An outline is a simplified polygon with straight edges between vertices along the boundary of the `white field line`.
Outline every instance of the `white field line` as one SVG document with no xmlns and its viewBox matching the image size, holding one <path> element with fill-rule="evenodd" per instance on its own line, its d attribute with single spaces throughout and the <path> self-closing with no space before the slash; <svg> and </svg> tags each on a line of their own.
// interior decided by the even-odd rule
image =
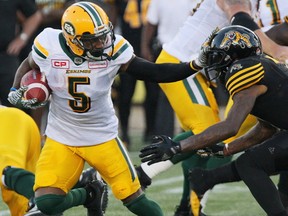
<svg viewBox="0 0 288 216">
<path fill-rule="evenodd" d="M 157 180 L 153 181 L 152 179 L 152 186 L 151 184 L 152 188 L 154 186 L 160 186 L 169 184 L 181 181 L 183 181 L 183 176 L 175 176 L 177 177 L 172 177 L 165 179 Z"/>
</svg>

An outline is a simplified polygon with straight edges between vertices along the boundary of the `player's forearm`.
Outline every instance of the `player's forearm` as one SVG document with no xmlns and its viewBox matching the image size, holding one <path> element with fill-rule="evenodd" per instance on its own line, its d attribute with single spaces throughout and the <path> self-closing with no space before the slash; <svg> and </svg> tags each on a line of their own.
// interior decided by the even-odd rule
<svg viewBox="0 0 288 216">
<path fill-rule="evenodd" d="M 234 154 L 240 152 L 249 148 L 253 146 L 261 143 L 266 140 L 272 136 L 277 132 L 277 129 L 272 126 L 259 122 L 248 132 L 244 135 L 236 139 L 235 140 L 228 144 L 228 148 L 227 155 Z"/>
<path fill-rule="evenodd" d="M 272 40 L 260 29 L 256 30 L 255 32 L 258 36 L 260 38 L 263 49 L 264 52 L 269 55 L 274 56 L 272 57 L 276 56 L 275 50 L 277 49 L 274 49 L 278 46 L 280 46 Z"/>
<path fill-rule="evenodd" d="M 180 140 L 181 150 L 183 152 L 189 152 L 194 150 L 203 149 L 211 146 L 221 142 L 221 141 L 233 136 L 237 133 L 238 129 L 239 128 L 235 128 L 225 121 L 223 121 L 209 127 L 201 133 L 190 137 L 181 141 Z"/>
<path fill-rule="evenodd" d="M 157 64 L 150 62 L 138 57 L 135 57 L 130 63 L 127 69 L 126 70 L 127 73 L 133 76 L 137 79 L 147 81 L 161 83 L 172 82 L 182 80 L 195 73 L 199 70 L 193 66 L 192 63 L 183 63 L 177 64 L 169 63 Z"/>
<path fill-rule="evenodd" d="M 14 80 L 12 87 L 18 89 L 20 87 L 20 83 L 21 79 L 25 73 L 31 69 L 31 67 L 29 63 L 28 58 L 26 58 L 20 65 L 17 70 L 15 75 Z"/>
<path fill-rule="evenodd" d="M 285 16 L 284 21 L 283 23 L 276 25 L 275 25 L 267 31 L 265 33 L 267 36 L 278 44 L 280 45 L 287 46 L 288 44 L 288 16 Z"/>
<path fill-rule="evenodd" d="M 33 15 L 26 19 L 26 20 L 23 24 L 22 36 L 24 34 L 26 35 L 24 36 L 28 38 L 22 38 L 25 40 L 28 40 L 33 34 L 36 30 L 42 21 L 42 16 L 40 12 L 41 11 L 37 11 L 37 12 L 33 14 Z"/>
</svg>

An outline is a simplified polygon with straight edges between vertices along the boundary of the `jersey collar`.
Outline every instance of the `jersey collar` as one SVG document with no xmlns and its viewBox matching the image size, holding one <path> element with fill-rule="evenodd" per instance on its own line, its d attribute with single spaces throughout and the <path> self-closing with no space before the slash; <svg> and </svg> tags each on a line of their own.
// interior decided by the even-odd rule
<svg viewBox="0 0 288 216">
<path fill-rule="evenodd" d="M 59 36 L 59 41 L 62 49 L 69 58 L 73 61 L 75 65 L 80 65 L 87 60 L 85 60 L 85 59 L 78 56 L 72 53 L 66 43 L 66 41 L 62 33 L 60 33 Z"/>
</svg>

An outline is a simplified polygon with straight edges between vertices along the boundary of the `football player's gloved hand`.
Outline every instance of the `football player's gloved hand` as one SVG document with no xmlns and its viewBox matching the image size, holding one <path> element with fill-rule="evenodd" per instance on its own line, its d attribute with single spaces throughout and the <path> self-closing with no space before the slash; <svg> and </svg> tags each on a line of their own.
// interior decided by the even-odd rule
<svg viewBox="0 0 288 216">
<path fill-rule="evenodd" d="M 8 98 L 7 98 L 10 103 L 15 106 L 21 108 L 23 108 L 22 102 L 23 98 L 23 95 L 25 91 L 26 91 L 28 87 L 27 86 L 23 86 L 18 89 L 12 88 L 11 89 L 10 93 L 8 94 Z"/>
<path fill-rule="evenodd" d="M 220 143 L 209 147 L 205 147 L 207 148 L 197 150 L 197 154 L 201 156 L 202 157 L 215 156 L 221 158 L 222 158 L 226 155 L 224 155 L 224 150 L 226 147 L 226 145 L 222 143 Z"/>
<path fill-rule="evenodd" d="M 35 98 L 27 100 L 25 100 L 23 96 L 25 91 L 26 91 L 28 87 L 27 86 L 23 86 L 18 89 L 12 89 L 8 95 L 8 101 L 15 106 L 19 108 L 34 109 L 36 109 L 45 105 L 46 103 L 47 102 L 41 103 L 37 103 L 37 99 Z"/>
<path fill-rule="evenodd" d="M 210 46 L 204 46 L 202 45 L 198 56 L 194 61 L 195 65 L 199 68 L 203 68 L 207 66 L 208 57 L 207 55 L 210 50 Z"/>
<path fill-rule="evenodd" d="M 32 98 L 34 99 L 26 100 L 22 100 L 22 104 L 24 108 L 31 109 L 37 109 L 46 105 L 47 103 L 47 101 L 41 102 L 39 103 L 37 99 L 38 98 Z"/>
<path fill-rule="evenodd" d="M 208 62 L 208 52 L 209 52 L 211 47 L 210 47 L 212 39 L 213 39 L 215 35 L 219 30 L 218 26 L 217 28 L 212 31 L 212 32 L 201 46 L 200 52 L 199 53 L 198 58 L 195 59 L 194 62 L 196 65 L 197 66 L 201 68 L 205 68 L 207 66 Z"/>
<path fill-rule="evenodd" d="M 176 154 L 181 152 L 181 147 L 179 143 L 178 142 L 174 142 L 170 137 L 164 135 L 160 135 L 154 137 L 151 145 L 147 146 L 140 150 L 141 154 L 140 152 L 139 158 L 140 156 L 142 162 L 148 162 L 148 165 L 162 161 L 168 160 L 172 158 Z"/>
</svg>

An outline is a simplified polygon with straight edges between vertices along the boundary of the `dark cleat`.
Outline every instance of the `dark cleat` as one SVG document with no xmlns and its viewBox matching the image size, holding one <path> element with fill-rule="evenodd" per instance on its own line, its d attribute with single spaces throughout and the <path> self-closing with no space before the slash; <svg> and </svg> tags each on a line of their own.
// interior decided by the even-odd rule
<svg viewBox="0 0 288 216">
<path fill-rule="evenodd" d="M 104 216 L 105 210 L 107 206 L 108 196 L 105 189 L 106 184 L 103 181 L 99 180 L 94 180 L 86 185 L 84 188 L 85 188 L 87 192 L 87 196 L 86 201 L 83 206 L 87 208 L 87 216 Z M 103 210 L 103 206 L 105 207 Z"/>
<path fill-rule="evenodd" d="M 94 168 L 90 167 L 91 168 L 88 168 L 82 171 L 82 173 L 79 179 L 80 188 L 81 187 L 85 187 L 88 183 L 94 181 L 92 180 L 97 180 L 97 172 Z"/>
<path fill-rule="evenodd" d="M 191 216 L 190 211 L 190 209 L 188 205 L 187 206 L 185 205 L 186 206 L 182 205 L 177 205 L 175 208 L 174 216 Z"/>
<path fill-rule="evenodd" d="M 207 172 L 208 171 L 203 169 L 197 168 L 196 168 L 189 171 L 189 177 L 190 187 L 197 195 L 200 199 L 204 196 L 205 192 L 212 188 L 208 185 L 208 182 L 210 177 Z"/>
</svg>

